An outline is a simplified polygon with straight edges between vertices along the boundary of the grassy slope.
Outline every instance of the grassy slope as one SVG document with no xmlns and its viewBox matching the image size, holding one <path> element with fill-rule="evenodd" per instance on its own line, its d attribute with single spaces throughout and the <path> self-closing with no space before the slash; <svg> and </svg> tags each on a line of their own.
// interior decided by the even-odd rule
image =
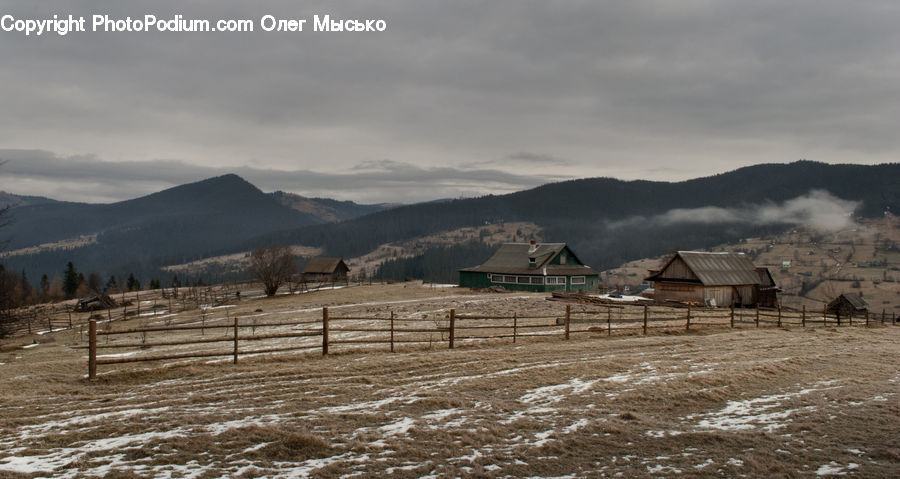
<svg viewBox="0 0 900 479">
<path fill-rule="evenodd" d="M 193 361 L 190 365 L 109 367 L 96 385 L 80 380 L 85 368 L 83 352 L 63 346 L 78 336 L 59 332 L 54 341 L 24 350 L 9 342 L 0 349 L 0 452 L 0 474 L 27 469 L 76 475 L 120 472 L 121 477 L 146 477 L 202 471 L 215 476 L 304 475 L 332 477 L 355 473 L 407 477 L 429 475 L 471 477 L 598 475 L 655 476 L 677 474 L 692 476 L 804 476 L 831 469 L 874 477 L 895 477 L 899 467 L 900 375 L 892 364 L 899 351 L 900 327 L 867 328 L 751 329 L 705 334 L 539 341 L 429 350 L 403 349 L 398 354 L 340 352 L 329 357 L 288 355 L 273 359 L 248 359 L 237 365 Z M 482 295 L 401 285 L 341 289 L 310 295 L 241 302 L 228 313 L 248 317 L 257 309 L 301 318 L 318 314 L 301 310 L 344 303 L 346 313 L 383 313 L 389 308 L 403 314 L 453 307 L 469 311 L 560 308 L 539 295 Z"/>
</svg>

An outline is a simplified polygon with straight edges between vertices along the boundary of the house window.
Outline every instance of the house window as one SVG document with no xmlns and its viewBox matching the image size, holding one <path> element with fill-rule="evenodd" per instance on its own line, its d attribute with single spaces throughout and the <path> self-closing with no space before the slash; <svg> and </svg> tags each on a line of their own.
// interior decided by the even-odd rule
<svg viewBox="0 0 900 479">
<path fill-rule="evenodd" d="M 543 284 L 543 277 L 538 276 L 535 276 L 531 277 L 531 284 L 535 284 L 539 285 Z"/>
<path fill-rule="evenodd" d="M 565 277 L 559 276 L 549 276 L 547 277 L 546 278 L 546 284 L 550 285 L 555 284 L 566 284 Z"/>
<path fill-rule="evenodd" d="M 566 255 L 564 254 L 563 253 L 560 257 L 560 263 L 561 265 L 565 265 L 566 263 Z"/>
<path fill-rule="evenodd" d="M 585 284 L 585 277 L 583 276 L 573 276 L 571 279 L 571 284 L 576 285 L 576 284 L 581 285 Z"/>
<path fill-rule="evenodd" d="M 536 266 L 536 258 L 532 258 L 534 257 L 530 258 L 529 259 L 529 265 L 532 266 Z"/>
</svg>

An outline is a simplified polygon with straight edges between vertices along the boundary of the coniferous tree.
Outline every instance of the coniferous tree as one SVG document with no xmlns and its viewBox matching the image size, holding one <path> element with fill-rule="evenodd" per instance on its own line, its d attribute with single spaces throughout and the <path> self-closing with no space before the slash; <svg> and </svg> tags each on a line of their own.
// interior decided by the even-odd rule
<svg viewBox="0 0 900 479">
<path fill-rule="evenodd" d="M 79 274 L 70 260 L 67 265 L 64 275 L 63 284 L 63 291 L 67 299 L 73 298 L 77 291 L 80 283 L 79 278 Z"/>
<path fill-rule="evenodd" d="M 97 293 L 101 293 L 101 279 L 98 273 L 93 272 L 88 275 L 88 287 L 92 292 Z"/>
<path fill-rule="evenodd" d="M 126 285 L 128 289 L 128 291 L 135 291 L 140 290 L 140 283 L 135 277 L 133 273 L 131 273 L 128 278 L 127 281 Z"/>
<path fill-rule="evenodd" d="M 108 292 L 114 292 L 118 289 L 118 285 L 116 279 L 114 275 L 111 275 L 106 285 L 105 291 Z"/>
<path fill-rule="evenodd" d="M 40 287 L 42 299 L 46 299 L 49 293 L 50 285 L 49 277 L 45 274 L 43 274 L 40 281 Z"/>
</svg>

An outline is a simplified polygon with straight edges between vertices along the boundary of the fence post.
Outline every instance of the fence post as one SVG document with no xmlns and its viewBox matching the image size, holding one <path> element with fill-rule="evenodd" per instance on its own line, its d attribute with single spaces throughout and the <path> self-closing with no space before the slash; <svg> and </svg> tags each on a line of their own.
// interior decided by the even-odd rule
<svg viewBox="0 0 900 479">
<path fill-rule="evenodd" d="M 456 316 L 455 309 L 450 309 L 449 328 L 449 349 L 454 349 L 455 331 L 455 324 Z"/>
<path fill-rule="evenodd" d="M 883 309 L 882 314 L 882 324 L 884 324 L 886 319 L 886 311 L 887 310 Z"/>
<path fill-rule="evenodd" d="M 566 340 L 569 340 L 570 334 L 570 319 L 571 307 L 570 305 L 566 305 L 565 320 L 565 332 L 564 336 Z"/>
<path fill-rule="evenodd" d="M 648 309 L 647 305 L 643 305 L 643 335 L 646 336 L 647 334 L 647 327 Z"/>
<path fill-rule="evenodd" d="M 27 321 L 28 333 L 29 335 L 32 334 L 32 318 L 29 314 L 27 317 L 28 318 Z"/>
<path fill-rule="evenodd" d="M 852 326 L 853 324 L 852 322 L 853 320 L 852 310 L 849 315 L 849 326 Z"/>
<path fill-rule="evenodd" d="M 734 328 L 734 307 L 733 303 L 730 307 L 730 327 L 733 328 Z"/>
<path fill-rule="evenodd" d="M 72 322 L 71 309 L 68 309 L 67 307 L 68 317 L 68 324 L 70 330 L 73 326 Z"/>
<path fill-rule="evenodd" d="M 236 364 L 238 363 L 238 326 L 239 328 L 238 321 L 239 321 L 237 315 L 234 318 L 234 340 L 233 363 Z"/>
<path fill-rule="evenodd" d="M 777 319 L 777 326 L 780 328 L 782 325 L 782 312 L 779 304 L 778 306 L 777 313 L 778 314 Z"/>
<path fill-rule="evenodd" d="M 392 353 L 395 352 L 394 339 L 394 313 L 395 312 L 391 311 L 390 316 L 390 350 Z"/>
<path fill-rule="evenodd" d="M 827 304 L 823 306 L 823 326 L 827 326 Z"/>
<path fill-rule="evenodd" d="M 52 321 L 50 316 L 48 314 L 47 318 L 48 324 L 48 332 L 51 333 L 52 333 L 53 330 L 52 325 Z"/>
<path fill-rule="evenodd" d="M 802 304 L 801 319 L 801 326 L 804 327 L 805 327 L 806 313 L 806 308 L 805 303 L 803 306 Z"/>
<path fill-rule="evenodd" d="M 865 319 L 865 324 L 867 328 L 869 325 L 869 314 L 868 310 L 866 310 Z"/>
<path fill-rule="evenodd" d="M 759 306 L 757 302 L 755 313 L 756 314 L 755 319 L 756 327 L 759 328 L 759 316 L 760 318 L 759 311 Z"/>
<path fill-rule="evenodd" d="M 516 343 L 517 337 L 517 312 L 514 312 L 513 337 L 513 342 Z"/>
<path fill-rule="evenodd" d="M 323 339 L 322 352 L 323 356 L 328 354 L 328 334 L 329 330 L 328 319 L 328 308 L 323 306 L 323 322 L 322 327 Z"/>
<path fill-rule="evenodd" d="M 96 320 L 92 319 L 89 322 L 89 379 L 96 379 L 97 359 L 97 325 Z"/>
<path fill-rule="evenodd" d="M 608 337 L 611 337 L 611 308 L 609 305 L 607 308 L 608 316 L 607 314 Z"/>
<path fill-rule="evenodd" d="M 689 305 L 687 309 L 686 323 L 685 330 L 688 331 L 689 331 L 690 325 L 691 313 L 691 309 Z"/>
</svg>

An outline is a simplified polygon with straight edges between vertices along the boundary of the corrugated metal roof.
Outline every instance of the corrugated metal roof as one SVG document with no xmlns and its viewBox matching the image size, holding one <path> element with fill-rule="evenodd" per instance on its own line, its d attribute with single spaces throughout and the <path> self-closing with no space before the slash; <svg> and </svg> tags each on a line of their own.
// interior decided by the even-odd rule
<svg viewBox="0 0 900 479">
<path fill-rule="evenodd" d="M 529 275 L 542 274 L 545 267 L 548 275 L 592 275 L 600 273 L 583 264 L 555 265 L 546 264 L 566 248 L 566 243 L 551 243 L 537 244 L 535 251 L 530 252 L 531 245 L 527 243 L 505 243 L 482 265 L 460 270 L 470 272 L 483 272 L 507 274 L 525 274 Z M 529 258 L 535 258 L 534 266 L 530 265 Z"/>
<path fill-rule="evenodd" d="M 760 278 L 754 265 L 746 255 L 736 253 L 722 252 L 711 253 L 707 252 L 680 251 L 676 254 L 682 259 L 705 286 L 716 286 L 760 284 Z"/>
<path fill-rule="evenodd" d="M 322 274 L 329 274 L 334 273 L 339 264 L 343 262 L 341 258 L 333 258 L 317 257 L 309 260 L 304 269 L 303 273 Z"/>
</svg>

